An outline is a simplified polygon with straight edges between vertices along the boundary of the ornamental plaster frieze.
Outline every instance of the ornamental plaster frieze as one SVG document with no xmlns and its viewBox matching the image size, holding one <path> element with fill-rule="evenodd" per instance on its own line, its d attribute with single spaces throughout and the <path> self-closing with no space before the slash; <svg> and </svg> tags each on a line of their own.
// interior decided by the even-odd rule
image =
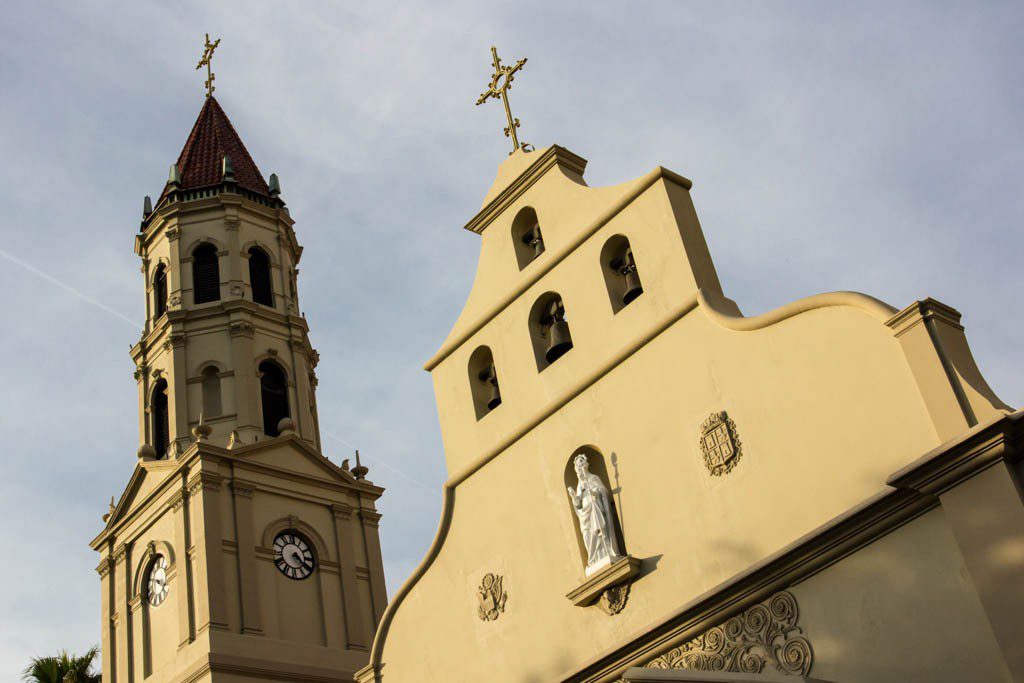
<svg viewBox="0 0 1024 683">
<path fill-rule="evenodd" d="M 787 675 L 808 676 L 815 660 L 810 640 L 799 625 L 799 610 L 796 598 L 789 591 L 781 591 L 681 645 L 671 649 L 646 663 L 643 668 L 758 673 L 768 670 Z"/>
</svg>

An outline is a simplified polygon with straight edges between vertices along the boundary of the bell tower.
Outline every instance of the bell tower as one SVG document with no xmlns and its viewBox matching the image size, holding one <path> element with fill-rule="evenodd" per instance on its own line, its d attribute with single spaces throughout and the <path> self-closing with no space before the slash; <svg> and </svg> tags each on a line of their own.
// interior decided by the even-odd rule
<svg viewBox="0 0 1024 683">
<path fill-rule="evenodd" d="M 315 396 L 317 354 L 308 341 L 308 326 L 299 312 L 297 293 L 298 264 L 302 253 L 275 174 L 266 182 L 216 98 L 208 96 L 154 209 L 147 202 L 134 249 L 141 258 L 146 287 L 147 319 L 142 339 L 132 348 L 140 396 L 140 443 L 149 458 L 179 453 L 191 440 L 200 418 L 212 444 L 251 443 L 279 433 L 283 424 L 317 449 L 320 445 Z"/>
<path fill-rule="evenodd" d="M 146 322 L 140 339 L 131 349 L 138 389 L 139 444 L 136 468 L 122 496 L 104 517 L 105 528 L 91 543 L 101 556 L 103 680 L 107 683 L 154 681 L 348 681 L 362 665 L 386 599 L 375 502 L 384 491 L 367 480 L 367 467 L 336 464 L 322 454 L 315 393 L 318 355 L 309 341 L 307 322 L 299 309 L 297 275 L 302 252 L 276 175 L 263 176 L 213 93 L 211 72 L 205 102 L 155 204 L 147 197 L 135 246 L 144 280 Z"/>
</svg>

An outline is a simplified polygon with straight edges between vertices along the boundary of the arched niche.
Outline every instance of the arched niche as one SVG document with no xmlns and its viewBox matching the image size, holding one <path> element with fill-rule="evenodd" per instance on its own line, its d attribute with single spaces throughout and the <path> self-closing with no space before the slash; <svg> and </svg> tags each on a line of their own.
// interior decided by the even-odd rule
<svg viewBox="0 0 1024 683">
<path fill-rule="evenodd" d="M 521 209 L 517 214 L 512 223 L 511 236 L 518 266 L 522 270 L 544 252 L 545 247 L 538 217 L 536 211 L 528 206 Z"/>
<path fill-rule="evenodd" d="M 479 420 L 502 404 L 497 372 L 492 353 L 489 347 L 481 346 L 476 349 L 470 357 L 468 364 L 468 378 L 476 419 Z"/>
<path fill-rule="evenodd" d="M 605 458 L 599 449 L 591 445 L 585 445 L 574 450 L 566 461 L 564 472 L 564 484 L 566 489 L 571 488 L 575 490 L 578 482 L 575 470 L 574 461 L 577 455 L 582 454 L 586 456 L 590 473 L 597 475 L 601 481 L 610 493 L 610 501 L 612 509 L 612 519 L 617 537 L 620 552 L 624 555 L 629 555 L 625 537 L 623 533 L 618 503 L 619 497 L 619 489 L 617 480 L 611 477 Z M 586 570 L 588 556 L 580 529 L 579 522 L 571 501 L 566 491 L 565 506 L 566 512 L 569 516 L 575 536 L 581 570 Z"/>
<path fill-rule="evenodd" d="M 264 433 L 268 436 L 275 437 L 280 434 L 279 425 L 281 420 L 291 416 L 289 398 L 288 375 L 286 370 L 278 361 L 268 358 L 258 364 L 258 376 L 260 381 L 261 401 L 261 414 L 263 421 Z"/>
<path fill-rule="evenodd" d="M 629 240 L 622 234 L 611 237 L 603 246 L 600 257 L 601 268 L 613 313 L 617 313 L 643 293 L 643 289 L 639 272 Z"/>
<path fill-rule="evenodd" d="M 175 556 L 172 545 L 164 541 L 150 541 L 144 548 L 136 564 L 132 581 L 131 598 L 143 594 L 149 568 L 152 563 L 157 556 L 162 556 L 167 559 L 169 576 L 173 576 L 176 569 Z"/>
<path fill-rule="evenodd" d="M 538 371 L 542 371 L 555 362 L 571 349 L 573 344 L 567 320 L 565 307 L 561 298 L 557 293 L 549 292 L 540 296 L 531 309 L 529 320 L 530 335 Z"/>
</svg>

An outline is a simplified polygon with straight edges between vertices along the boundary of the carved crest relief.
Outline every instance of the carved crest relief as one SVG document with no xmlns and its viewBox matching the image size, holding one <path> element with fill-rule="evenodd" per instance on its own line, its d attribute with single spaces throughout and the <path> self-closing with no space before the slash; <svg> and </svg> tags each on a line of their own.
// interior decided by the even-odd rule
<svg viewBox="0 0 1024 683">
<path fill-rule="evenodd" d="M 727 473 L 733 469 L 742 455 L 741 444 L 738 438 L 735 424 L 728 416 L 726 412 L 722 411 L 711 414 L 701 425 L 700 445 L 702 450 L 706 466 L 713 476 L 719 476 Z"/>
<path fill-rule="evenodd" d="M 484 621 L 495 621 L 504 611 L 508 593 L 503 589 L 503 576 L 487 573 L 483 578 L 481 583 L 477 590 L 478 603 L 478 617 Z"/>
<path fill-rule="evenodd" d="M 808 676 L 813 664 L 813 653 L 810 642 L 798 625 L 799 613 L 795 597 L 787 591 L 782 591 L 682 645 L 671 650 L 647 663 L 644 668 L 760 673 L 767 668 L 783 674 Z"/>
</svg>

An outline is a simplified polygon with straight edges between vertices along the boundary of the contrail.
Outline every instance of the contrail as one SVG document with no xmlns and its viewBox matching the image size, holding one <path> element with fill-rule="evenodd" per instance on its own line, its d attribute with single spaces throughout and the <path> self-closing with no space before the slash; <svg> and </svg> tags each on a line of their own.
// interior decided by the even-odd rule
<svg viewBox="0 0 1024 683">
<path fill-rule="evenodd" d="M 0 248 L 0 256 L 59 287 L 88 303 L 130 324 L 138 330 L 141 326 L 138 322 L 113 309 L 32 265 Z"/>
<path fill-rule="evenodd" d="M 374 464 L 382 466 L 396 475 L 410 482 L 423 489 L 432 493 L 437 493 L 437 489 L 430 487 L 423 483 L 411 477 L 400 470 L 377 458 L 374 458 Z M 355 450 L 355 446 L 342 438 L 325 429 L 321 429 L 322 433 L 331 438 Z"/>
</svg>

